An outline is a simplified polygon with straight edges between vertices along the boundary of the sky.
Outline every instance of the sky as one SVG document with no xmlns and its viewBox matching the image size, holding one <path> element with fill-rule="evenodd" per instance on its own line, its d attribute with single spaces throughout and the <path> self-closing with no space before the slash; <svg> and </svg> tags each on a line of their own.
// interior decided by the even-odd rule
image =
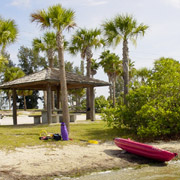
<svg viewBox="0 0 180 180">
<path fill-rule="evenodd" d="M 129 57 L 134 63 L 136 68 L 140 68 L 144 67 L 151 68 L 153 67 L 153 62 L 161 57 L 170 57 L 180 61 L 180 0 L 0 0 L 0 16 L 6 19 L 14 19 L 19 29 L 19 34 L 16 43 L 5 48 L 9 52 L 14 63 L 18 64 L 18 60 L 17 56 L 20 46 L 32 47 L 32 40 L 37 37 L 41 37 L 45 31 L 42 31 L 36 23 L 31 23 L 30 18 L 30 14 L 35 12 L 38 10 L 46 9 L 50 6 L 60 3 L 64 7 L 73 9 L 75 12 L 75 20 L 77 27 L 65 35 L 68 41 L 71 36 L 79 27 L 84 28 L 100 28 L 102 23 L 106 20 L 112 19 L 119 14 L 130 14 L 136 19 L 139 24 L 143 23 L 149 26 L 149 28 L 143 37 L 138 38 L 136 47 L 129 42 Z M 67 53 L 65 55 L 65 60 L 73 62 L 75 66 L 80 66 L 80 55 L 72 56 Z M 96 96 L 104 95 L 108 96 L 108 87 L 102 87 L 100 88 L 96 88 Z M 102 69 L 100 68 L 94 78 L 106 81 L 108 80 Z M 111 51 L 117 53 L 122 59 L 122 46 L 121 44 L 115 48 L 110 48 Z M 100 54 L 104 50 L 100 49 L 98 50 L 93 50 L 93 58 L 98 59 Z"/>
</svg>

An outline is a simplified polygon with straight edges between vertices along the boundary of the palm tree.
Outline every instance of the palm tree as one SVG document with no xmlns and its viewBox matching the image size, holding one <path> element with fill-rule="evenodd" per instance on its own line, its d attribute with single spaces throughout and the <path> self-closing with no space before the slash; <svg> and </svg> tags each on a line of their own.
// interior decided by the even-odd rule
<svg viewBox="0 0 180 180">
<path fill-rule="evenodd" d="M 48 58 L 48 63 L 50 68 L 52 68 L 54 65 L 54 56 L 56 49 L 57 51 L 56 40 L 56 36 L 54 32 L 46 32 L 43 37 L 39 39 L 40 38 L 37 38 L 33 39 L 33 47 L 35 51 L 40 52 L 40 51 L 45 52 Z"/>
<path fill-rule="evenodd" d="M 16 25 L 14 20 L 8 19 L 9 20 L 5 20 L 1 18 L 0 19 L 0 41 L 1 53 L 2 55 L 4 51 L 6 46 L 9 44 L 14 43 L 16 39 L 18 34 L 17 25 Z"/>
<path fill-rule="evenodd" d="M 150 77 L 151 70 L 150 70 L 145 67 L 146 68 L 143 68 L 136 70 L 135 75 L 136 73 L 137 81 L 140 77 L 140 83 L 141 85 L 145 84 L 148 77 Z"/>
<path fill-rule="evenodd" d="M 31 14 L 32 22 L 36 22 L 40 24 L 43 29 L 47 28 L 52 27 L 56 30 L 56 41 L 58 53 L 59 61 L 60 79 L 62 98 L 63 119 L 67 127 L 69 133 L 69 121 L 70 121 L 68 105 L 67 88 L 64 59 L 64 43 L 63 32 L 72 28 L 76 25 L 74 21 L 74 17 L 75 13 L 73 10 L 63 8 L 59 3 L 58 5 L 50 6 L 47 11 L 44 10 L 38 11 L 35 13 Z"/>
<path fill-rule="evenodd" d="M 55 51 L 57 51 L 56 38 L 56 34 L 53 32 L 46 32 L 42 38 L 37 38 L 33 39 L 33 47 L 35 51 L 39 52 L 42 51 L 40 52 L 45 52 L 48 58 L 48 66 L 51 68 L 55 67 L 54 66 L 54 59 Z M 47 106 L 47 94 L 45 90 L 44 92 L 44 107 L 46 110 Z M 51 99 L 52 105 L 52 109 L 54 109 L 54 92 L 53 91 L 51 95 L 52 97 L 52 101 Z"/>
<path fill-rule="evenodd" d="M 117 15 L 114 19 L 105 21 L 102 25 L 107 42 L 109 45 L 112 44 L 115 46 L 117 46 L 122 40 L 123 44 L 123 69 L 124 89 L 124 104 L 127 105 L 128 103 L 126 97 L 127 93 L 128 95 L 129 87 L 129 57 L 128 40 L 131 40 L 134 44 L 136 41 L 137 37 L 141 35 L 144 36 L 145 32 L 148 28 L 148 26 L 142 23 L 139 25 L 138 25 L 136 20 L 130 15 Z"/>
<path fill-rule="evenodd" d="M 91 59 L 91 74 L 92 78 L 93 78 L 95 74 L 96 74 L 99 67 L 99 64 L 96 59 Z"/>
<path fill-rule="evenodd" d="M 101 32 L 99 29 L 89 29 L 91 30 L 83 29 L 78 29 L 74 35 L 73 35 L 69 49 L 70 53 L 74 55 L 75 55 L 79 52 L 81 53 L 81 57 L 84 61 L 85 57 L 87 61 L 87 68 L 86 66 L 87 74 L 86 76 L 89 77 L 91 76 L 91 67 L 93 52 L 92 54 L 92 49 L 94 48 L 96 49 L 104 45 L 104 43 L 103 39 L 100 38 Z"/>
<path fill-rule="evenodd" d="M 48 58 L 48 65 L 50 68 L 54 67 L 55 63 L 54 61 L 55 59 L 55 53 L 57 50 L 56 38 L 56 34 L 53 32 L 46 32 L 43 37 L 39 38 L 37 38 L 33 39 L 33 44 L 32 42 L 34 50 L 38 52 L 45 52 Z M 68 43 L 68 42 L 64 40 L 64 49 L 67 49 Z"/>
<path fill-rule="evenodd" d="M 75 55 L 79 52 L 81 53 L 81 57 L 83 61 L 86 57 L 87 64 L 86 69 L 87 72 L 86 76 L 90 78 L 91 76 L 91 67 L 92 59 L 93 55 L 92 50 L 94 47 L 95 49 L 100 47 L 105 44 L 104 43 L 103 39 L 101 39 L 100 34 L 101 36 L 101 31 L 98 29 L 89 29 L 91 30 L 84 29 L 80 29 L 76 31 L 72 38 L 69 50 L 71 54 Z M 87 88 L 87 101 L 86 99 L 87 105 L 87 109 L 89 109 L 90 103 L 90 88 Z M 90 119 L 90 113 L 91 112 L 87 111 L 87 115 L 86 119 Z M 81 64 L 82 67 L 85 67 L 83 66 L 85 65 Z"/>
<path fill-rule="evenodd" d="M 115 102 L 116 104 L 115 98 L 115 94 L 116 84 L 117 76 L 121 75 L 122 73 L 122 60 L 121 62 L 119 56 L 118 56 L 114 53 L 110 53 L 110 51 L 108 50 L 103 52 L 102 53 L 100 57 L 101 60 L 99 64 L 103 67 L 105 73 L 107 73 L 109 81 L 112 85 L 110 87 L 110 99 L 113 100 L 113 105 L 115 108 Z"/>
</svg>

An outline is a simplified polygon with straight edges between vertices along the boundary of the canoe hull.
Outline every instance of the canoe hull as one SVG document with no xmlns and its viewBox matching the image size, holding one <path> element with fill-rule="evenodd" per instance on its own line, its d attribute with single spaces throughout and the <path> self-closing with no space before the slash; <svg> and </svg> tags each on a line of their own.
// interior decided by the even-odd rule
<svg viewBox="0 0 180 180">
<path fill-rule="evenodd" d="M 177 155 L 176 153 L 173 153 L 165 150 L 159 149 L 153 146 L 142 143 L 137 142 L 129 139 L 117 138 L 115 138 L 114 141 L 116 145 L 122 149 L 134 154 L 149 158 L 154 159 L 160 161 L 169 161 Z"/>
</svg>

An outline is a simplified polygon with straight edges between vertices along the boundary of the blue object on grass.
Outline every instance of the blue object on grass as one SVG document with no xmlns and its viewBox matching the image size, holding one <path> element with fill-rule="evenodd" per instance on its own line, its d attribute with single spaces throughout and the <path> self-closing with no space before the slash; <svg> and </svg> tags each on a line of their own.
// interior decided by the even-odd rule
<svg viewBox="0 0 180 180">
<path fill-rule="evenodd" d="M 62 139 L 66 141 L 67 140 L 69 140 L 68 136 L 68 132 L 66 126 L 66 125 L 63 121 L 61 124 L 61 133 Z"/>
</svg>

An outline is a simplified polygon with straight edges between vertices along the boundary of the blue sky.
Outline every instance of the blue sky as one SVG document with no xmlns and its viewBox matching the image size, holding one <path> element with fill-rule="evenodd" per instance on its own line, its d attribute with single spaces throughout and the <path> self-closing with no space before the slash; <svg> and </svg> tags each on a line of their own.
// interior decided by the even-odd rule
<svg viewBox="0 0 180 180">
<path fill-rule="evenodd" d="M 161 57 L 171 57 L 177 60 L 180 60 L 180 42 L 179 44 L 180 36 L 180 0 L 5 0 L 0 0 L 1 9 L 0 14 L 3 18 L 8 19 L 6 18 L 14 19 L 19 28 L 19 35 L 16 43 L 7 47 L 7 51 L 11 54 L 11 58 L 17 65 L 18 61 L 17 57 L 18 49 L 23 45 L 29 47 L 31 47 L 32 38 L 39 37 L 44 33 L 40 31 L 39 25 L 30 22 L 30 14 L 38 10 L 45 9 L 49 6 L 60 3 L 63 7 L 72 8 L 75 12 L 75 20 L 78 27 L 66 36 L 68 40 L 75 30 L 79 27 L 93 28 L 98 27 L 107 19 L 112 19 L 115 15 L 124 13 L 132 14 L 139 23 L 147 24 L 149 28 L 144 37 L 138 39 L 136 48 L 131 44 L 129 44 L 129 56 L 135 63 L 135 68 L 146 67 L 152 68 L 154 60 L 155 60 Z M 66 53 L 65 56 L 65 60 L 74 62 L 74 64 L 79 66 L 80 56 L 78 55 L 74 57 Z M 100 69 L 95 77 L 102 80 L 108 80 L 102 69 Z M 111 50 L 118 54 L 122 59 L 122 47 L 120 44 L 119 46 Z M 107 96 L 108 92 L 107 88 L 97 88 L 97 95 L 105 94 Z M 102 49 L 94 52 L 94 58 L 98 58 Z"/>
</svg>

